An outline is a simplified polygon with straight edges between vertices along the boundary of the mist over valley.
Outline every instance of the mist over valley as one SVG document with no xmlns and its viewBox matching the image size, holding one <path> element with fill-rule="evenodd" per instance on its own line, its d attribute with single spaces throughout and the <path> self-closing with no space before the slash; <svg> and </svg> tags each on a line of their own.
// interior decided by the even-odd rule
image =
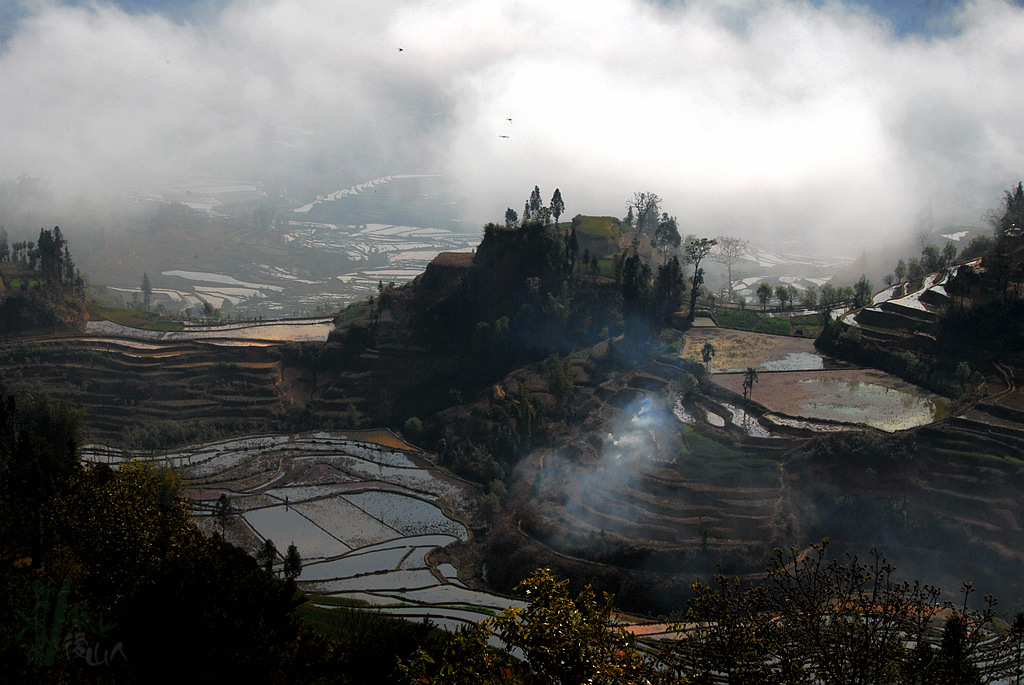
<svg viewBox="0 0 1024 685">
<path fill-rule="evenodd" d="M 1024 96 L 1018 84 L 1024 5 L 1006 0 L 944 0 L 927 6 L 866 0 L 525 2 L 272 0 L 20 0 L 0 8 L 0 84 L 11 96 L 0 110 L 0 673 L 25 682 L 136 682 L 170 677 L 281 682 L 1012 683 L 1024 675 L 1024 322 Z"/>
</svg>

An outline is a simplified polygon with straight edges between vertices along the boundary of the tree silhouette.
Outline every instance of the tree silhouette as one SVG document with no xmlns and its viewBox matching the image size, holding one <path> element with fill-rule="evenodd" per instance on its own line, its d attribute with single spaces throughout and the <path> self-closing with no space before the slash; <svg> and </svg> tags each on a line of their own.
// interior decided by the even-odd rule
<svg viewBox="0 0 1024 685">
<path fill-rule="evenodd" d="M 679 248 L 681 241 L 681 237 L 678 230 L 678 223 L 676 217 L 670 217 L 667 213 L 663 213 L 657 225 L 654 236 L 654 245 L 666 256 L 671 251 Z"/>
<path fill-rule="evenodd" d="M 763 281 L 758 287 L 756 291 L 757 296 L 761 303 L 762 307 L 762 313 L 766 312 L 767 305 L 774 293 L 774 290 L 771 285 Z"/>
<path fill-rule="evenodd" d="M 526 210 L 524 211 L 523 222 L 529 221 L 536 221 L 541 219 L 542 201 L 539 186 L 535 186 L 526 205 Z"/>
<path fill-rule="evenodd" d="M 295 579 L 301 575 L 302 567 L 302 559 L 295 544 L 293 543 L 289 545 L 286 553 L 283 566 L 283 572 L 286 579 Z"/>
<path fill-rule="evenodd" d="M 143 296 L 143 300 L 146 310 L 149 310 L 150 306 L 152 292 L 152 288 L 146 272 L 144 272 L 141 284 L 141 291 Z"/>
<path fill-rule="evenodd" d="M 660 209 L 661 198 L 653 192 L 636 192 L 627 204 L 629 210 L 633 217 L 633 225 L 641 235 L 653 236 L 655 230 Z"/>
<path fill-rule="evenodd" d="M 792 294 L 787 285 L 778 285 L 775 290 L 775 295 L 779 300 L 781 308 L 785 311 L 787 302 L 790 302 L 792 298 Z"/>
<path fill-rule="evenodd" d="M 855 307 L 861 307 L 870 303 L 873 295 L 873 287 L 870 281 L 863 273 L 860 278 L 854 286 L 854 291 Z"/>
<path fill-rule="evenodd" d="M 712 260 L 727 267 L 728 283 L 728 300 L 731 304 L 733 300 L 732 277 L 732 268 L 743 256 L 746 252 L 750 242 L 734 237 L 718 236 L 716 246 L 710 256 Z"/>
<path fill-rule="evenodd" d="M 907 266 L 906 262 L 901 258 L 897 263 L 894 269 L 893 274 L 895 277 L 897 283 L 902 283 L 906 279 L 907 275 Z"/>
<path fill-rule="evenodd" d="M 273 575 L 273 565 L 277 555 L 277 550 L 273 541 L 268 537 L 264 542 L 263 546 L 258 552 L 256 557 L 258 562 L 268 575 Z"/>
<path fill-rule="evenodd" d="M 755 383 L 758 382 L 758 373 L 754 367 L 748 367 L 744 373 L 743 384 L 742 383 L 744 399 L 748 400 L 752 399 L 752 388 Z"/>
<path fill-rule="evenodd" d="M 230 500 L 225 493 L 221 493 L 221 494 L 214 506 L 214 514 L 221 525 L 222 534 L 226 533 L 226 525 L 227 519 L 232 513 L 232 506 Z"/>
<path fill-rule="evenodd" d="M 701 350 L 701 354 L 707 370 L 710 371 L 710 363 L 717 353 L 715 347 L 711 341 L 706 341 Z"/>
<path fill-rule="evenodd" d="M 717 239 L 697 238 L 693 235 L 688 235 L 684 243 L 684 254 L 686 261 L 694 266 L 694 274 L 692 280 L 691 298 L 688 319 L 691 323 L 695 315 L 696 300 L 703 280 L 703 271 L 700 267 L 701 262 L 711 251 L 717 243 Z"/>
<path fill-rule="evenodd" d="M 565 207 L 560 191 L 557 187 L 552 197 L 550 204 L 551 213 L 555 220 L 556 230 L 558 227 L 559 218 L 564 211 Z"/>
</svg>

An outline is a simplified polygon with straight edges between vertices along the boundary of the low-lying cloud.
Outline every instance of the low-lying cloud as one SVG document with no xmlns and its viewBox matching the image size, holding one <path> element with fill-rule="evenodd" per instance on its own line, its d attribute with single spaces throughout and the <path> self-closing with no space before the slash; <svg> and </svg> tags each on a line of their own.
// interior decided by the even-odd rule
<svg viewBox="0 0 1024 685">
<path fill-rule="evenodd" d="M 191 23 L 102 3 L 75 6 L 44 0 L 32 2 L 0 48 L 1 177 L 39 176 L 60 194 L 90 193 L 193 179 L 294 180 L 297 187 L 353 182 L 392 173 L 444 173 L 461 189 L 464 218 L 471 223 L 500 219 L 507 204 L 519 210 L 535 183 L 547 197 L 560 186 L 568 212 L 624 214 L 625 200 L 635 189 L 656 191 L 687 232 L 790 238 L 811 234 L 820 242 L 853 243 L 912 230 L 914 218 L 928 203 L 939 219 L 976 221 L 1024 171 L 1024 89 L 1019 88 L 1019 69 L 1024 60 L 1024 10 L 1003 0 L 968 1 L 946 21 L 952 30 L 933 35 L 896 35 L 884 21 L 858 6 L 835 2 L 740 0 L 649 4 L 638 0 L 571 2 L 465 0 L 366 3 L 353 0 L 235 0 Z"/>
</svg>

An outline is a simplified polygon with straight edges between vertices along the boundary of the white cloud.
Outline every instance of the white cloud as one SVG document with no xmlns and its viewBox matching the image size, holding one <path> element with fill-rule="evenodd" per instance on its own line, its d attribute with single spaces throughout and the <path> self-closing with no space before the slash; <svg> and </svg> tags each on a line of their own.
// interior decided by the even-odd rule
<svg viewBox="0 0 1024 685">
<path fill-rule="evenodd" d="M 823 240 L 858 240 L 885 232 L 907 231 L 921 207 L 931 200 L 935 214 L 956 213 L 974 219 L 1024 173 L 1024 91 L 1017 86 L 1024 50 L 1024 10 L 998 0 L 969 1 L 954 19 L 958 31 L 943 37 L 897 39 L 878 18 L 838 3 L 694 0 L 665 8 L 633 0 L 586 2 L 455 0 L 372 3 L 334 0 L 235 0 L 211 20 L 190 26 L 149 14 L 128 15 L 103 3 L 75 9 L 44 1 L 0 53 L 1 178 L 32 174 L 75 189 L 148 182 L 156 178 L 286 176 L 342 178 L 437 170 L 449 173 L 466 192 L 468 220 L 500 219 L 507 204 L 518 209 L 535 183 L 547 196 L 559 185 L 570 212 L 620 213 L 633 190 L 655 190 L 688 232 L 755 231 L 788 237 L 808 230 Z"/>
</svg>

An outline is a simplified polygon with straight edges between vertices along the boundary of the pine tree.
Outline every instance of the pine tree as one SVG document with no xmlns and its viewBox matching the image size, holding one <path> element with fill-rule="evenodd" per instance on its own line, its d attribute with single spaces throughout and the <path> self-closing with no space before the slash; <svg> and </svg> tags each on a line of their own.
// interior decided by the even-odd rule
<svg viewBox="0 0 1024 685">
<path fill-rule="evenodd" d="M 542 201 L 539 186 L 536 185 L 530 196 L 528 203 L 530 214 L 530 218 L 533 220 L 539 220 L 541 216 Z"/>
<path fill-rule="evenodd" d="M 142 279 L 141 288 L 145 309 L 149 311 L 152 292 L 152 288 L 146 272 L 144 272 Z"/>
<path fill-rule="evenodd" d="M 556 229 L 558 228 L 559 217 L 564 211 L 565 206 L 561 196 L 560 189 L 556 188 L 550 203 L 551 212 L 555 219 Z"/>
<path fill-rule="evenodd" d="M 294 543 L 289 545 L 284 561 L 283 572 L 285 577 L 289 579 L 295 579 L 301 575 L 302 567 L 302 561 L 301 556 Z"/>
</svg>

